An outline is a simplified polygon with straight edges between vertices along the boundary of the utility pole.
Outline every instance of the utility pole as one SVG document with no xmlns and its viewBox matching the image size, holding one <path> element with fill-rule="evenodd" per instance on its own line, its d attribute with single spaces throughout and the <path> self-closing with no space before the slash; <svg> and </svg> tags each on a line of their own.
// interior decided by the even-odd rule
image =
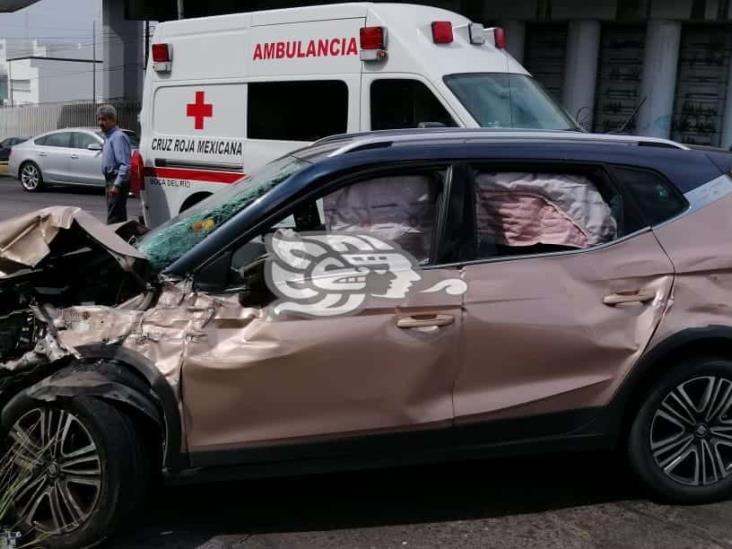
<svg viewBox="0 0 732 549">
<path fill-rule="evenodd" d="M 183 19 L 184 17 L 184 0 L 177 0 L 177 13 L 178 19 Z"/>
<path fill-rule="evenodd" d="M 8 91 L 10 106 L 13 107 L 13 91 L 12 68 L 12 59 L 8 59 L 7 64 L 8 62 Z"/>
<path fill-rule="evenodd" d="M 92 104 L 96 105 L 96 45 L 96 36 L 95 25 L 96 21 L 95 18 L 92 22 L 93 46 L 93 68 L 92 97 Z"/>
<path fill-rule="evenodd" d="M 149 20 L 145 20 L 145 62 L 144 69 L 146 69 L 148 64 L 150 44 L 150 24 Z"/>
</svg>

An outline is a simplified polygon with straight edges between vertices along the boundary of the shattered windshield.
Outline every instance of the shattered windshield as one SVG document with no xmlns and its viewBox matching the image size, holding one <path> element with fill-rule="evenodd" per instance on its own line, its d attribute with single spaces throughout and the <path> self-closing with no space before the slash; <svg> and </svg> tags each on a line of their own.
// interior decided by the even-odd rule
<svg viewBox="0 0 732 549">
<path fill-rule="evenodd" d="M 216 193 L 146 234 L 137 244 L 137 248 L 147 256 L 152 266 L 157 270 L 162 270 L 170 265 L 223 224 L 258 198 L 262 196 L 281 183 L 308 162 L 288 155 L 267 165 L 251 176 L 247 176 L 234 185 Z"/>
</svg>

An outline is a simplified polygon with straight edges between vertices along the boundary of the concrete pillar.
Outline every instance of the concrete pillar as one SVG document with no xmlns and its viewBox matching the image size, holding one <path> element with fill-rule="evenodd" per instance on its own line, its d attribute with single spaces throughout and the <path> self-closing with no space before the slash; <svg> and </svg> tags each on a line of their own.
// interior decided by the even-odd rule
<svg viewBox="0 0 732 549">
<path fill-rule="evenodd" d="M 563 104 L 569 113 L 576 118 L 586 129 L 591 130 L 594 110 L 601 28 L 598 20 L 574 20 L 569 23 L 568 30 L 564 73 Z"/>
<path fill-rule="evenodd" d="M 135 100 L 140 100 L 142 94 L 143 70 L 143 34 L 142 23 L 138 21 L 126 20 L 124 8 L 125 2 L 117 0 L 103 0 L 102 13 L 103 59 L 104 63 L 103 94 L 106 99 L 122 97 Z"/>
<path fill-rule="evenodd" d="M 645 50 L 640 100 L 646 99 L 638 114 L 637 133 L 641 135 L 665 138 L 670 137 L 675 94 L 677 70 L 680 43 L 681 25 L 679 21 L 661 20 L 652 20 L 648 22 L 645 46 Z"/>
<path fill-rule="evenodd" d="M 526 27 L 525 23 L 523 21 L 515 20 L 503 20 L 499 22 L 499 26 L 503 27 L 505 31 L 506 41 L 506 49 L 519 63 L 523 64 L 525 43 Z"/>
<path fill-rule="evenodd" d="M 721 147 L 729 150 L 732 145 L 732 64 L 730 64 L 726 93 L 724 116 L 722 124 L 722 134 L 720 146 Z"/>
</svg>

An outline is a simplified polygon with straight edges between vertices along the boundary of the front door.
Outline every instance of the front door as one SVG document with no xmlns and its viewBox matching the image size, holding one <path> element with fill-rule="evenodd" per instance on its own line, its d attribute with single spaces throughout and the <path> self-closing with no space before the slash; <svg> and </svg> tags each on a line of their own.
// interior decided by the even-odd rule
<svg viewBox="0 0 732 549">
<path fill-rule="evenodd" d="M 200 340 L 191 343 L 181 372 L 188 444 L 196 463 L 205 464 L 203 451 L 247 448 L 263 444 L 325 440 L 329 438 L 391 432 L 416 427 L 449 427 L 453 418 L 452 387 L 457 369 L 462 300 L 458 268 L 439 267 L 437 225 L 445 206 L 447 168 L 440 167 L 388 173 L 357 180 L 296 205 L 292 216 L 283 216 L 270 240 L 269 286 L 278 288 L 278 299 L 265 307 L 242 308 L 232 296 L 205 328 Z M 247 258 L 262 243 L 250 242 L 234 254 L 234 270 L 249 263 Z"/>
<path fill-rule="evenodd" d="M 474 260 L 465 266 L 464 360 L 455 385 L 456 421 L 461 424 L 590 409 L 607 404 L 622 380 L 646 347 L 667 306 L 673 278 L 671 262 L 626 196 L 602 169 L 561 165 L 534 169 L 476 166 L 473 183 L 474 215 L 467 223 L 474 224 Z M 517 437 L 542 436 L 564 427 L 546 422 L 532 421 L 528 431 L 513 433 Z M 491 430 L 478 430 L 489 438 Z"/>
</svg>

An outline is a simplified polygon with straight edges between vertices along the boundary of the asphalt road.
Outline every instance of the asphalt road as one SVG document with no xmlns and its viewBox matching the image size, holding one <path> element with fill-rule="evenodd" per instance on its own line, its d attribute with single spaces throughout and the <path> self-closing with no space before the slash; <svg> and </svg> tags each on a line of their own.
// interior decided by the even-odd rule
<svg viewBox="0 0 732 549">
<path fill-rule="evenodd" d="M 648 501 L 622 465 L 622 458 L 613 454 L 583 454 L 515 460 L 493 460 L 366 472 L 153 489 L 151 499 L 133 523 L 107 546 L 112 548 L 211 549 L 236 548 L 245 549 L 454 548 L 732 548 L 732 502 L 690 507 L 663 506 Z M 0 219 L 54 204 L 78 205 L 105 219 L 104 197 L 100 191 L 56 188 L 36 195 L 23 192 L 16 180 L 0 176 Z M 139 202 L 130 201 L 129 214 L 139 214 Z"/>
<path fill-rule="evenodd" d="M 66 187 L 56 186 L 37 193 L 29 193 L 23 190 L 17 179 L 6 176 L 0 176 L 0 220 L 1 220 L 51 205 L 79 206 L 87 210 L 103 221 L 106 220 L 106 210 L 104 193 L 102 189 L 83 187 Z M 129 217 L 141 215 L 139 201 L 131 198 L 128 202 L 128 213 Z"/>
</svg>

